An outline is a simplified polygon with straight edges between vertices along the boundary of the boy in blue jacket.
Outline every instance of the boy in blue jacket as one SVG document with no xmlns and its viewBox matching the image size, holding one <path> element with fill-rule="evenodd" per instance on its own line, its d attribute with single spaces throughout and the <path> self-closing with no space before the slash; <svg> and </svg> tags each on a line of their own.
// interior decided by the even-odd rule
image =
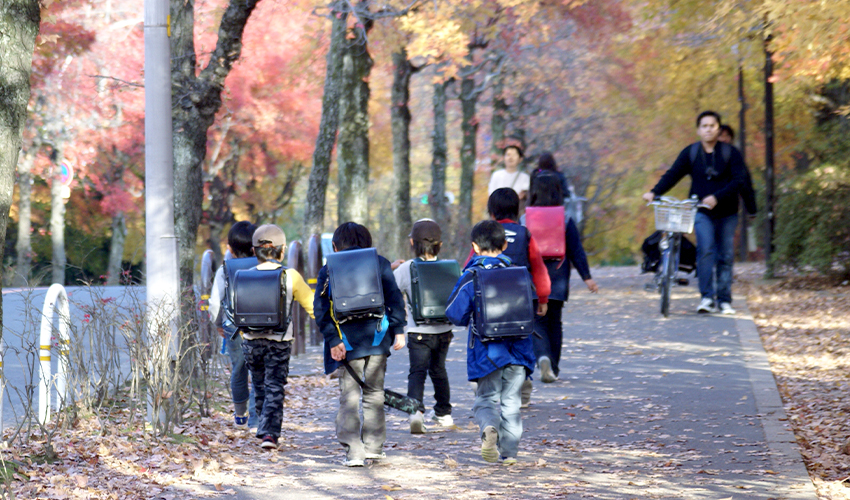
<svg viewBox="0 0 850 500">
<path fill-rule="evenodd" d="M 467 371 L 469 380 L 477 382 L 476 396 L 473 408 L 474 416 L 481 432 L 481 455 L 485 461 L 493 463 L 500 461 L 508 466 L 517 462 L 518 445 L 522 434 L 522 425 L 520 412 L 521 390 L 524 380 L 533 372 L 535 361 L 532 339 L 489 341 L 485 343 L 476 337 L 473 314 L 475 293 L 471 268 L 478 267 L 486 269 L 511 266 L 511 260 L 501 253 L 508 246 L 503 225 L 494 220 L 478 222 L 472 229 L 471 238 L 475 256 L 467 265 L 449 299 L 446 315 L 453 324 L 460 326 L 469 326 L 467 349 Z"/>
<path fill-rule="evenodd" d="M 384 380 L 390 348 L 398 350 L 405 346 L 404 327 L 406 321 L 404 299 L 396 283 L 389 261 L 382 256 L 378 256 L 385 310 L 384 318 L 367 318 L 348 321 L 341 326 L 334 321 L 332 311 L 333 290 L 329 288 L 329 277 L 327 265 L 319 270 L 314 301 L 314 313 L 317 324 L 324 337 L 324 359 L 325 373 L 329 374 L 337 370 L 345 359 L 366 387 L 362 389 L 362 425 L 360 417 L 361 387 L 346 369 L 339 376 L 340 393 L 339 408 L 336 420 L 337 437 L 347 453 L 343 465 L 351 467 L 363 467 L 366 459 L 382 459 L 386 457 L 382 450 L 386 437 L 386 426 L 384 408 Z M 346 222 L 339 226 L 334 233 L 332 239 L 334 250 L 339 252 L 372 246 L 372 238 L 367 228 L 354 222 Z"/>
</svg>

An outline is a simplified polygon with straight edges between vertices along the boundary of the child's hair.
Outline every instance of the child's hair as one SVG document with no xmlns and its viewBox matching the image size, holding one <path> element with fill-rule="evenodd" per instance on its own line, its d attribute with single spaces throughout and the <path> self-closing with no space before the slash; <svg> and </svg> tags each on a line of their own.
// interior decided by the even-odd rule
<svg viewBox="0 0 850 500">
<path fill-rule="evenodd" d="M 427 219 L 421 219 L 415 222 L 411 230 L 410 237 L 413 242 L 413 251 L 417 257 L 422 257 L 426 255 L 433 256 L 437 256 L 441 249 L 442 238 L 440 227 L 434 220 L 425 218 Z"/>
<path fill-rule="evenodd" d="M 473 228 L 471 232 L 471 239 L 479 248 L 483 252 L 502 251 L 506 241 L 506 234 L 503 226 L 498 222 L 494 220 L 485 220 L 477 223 Z"/>
<path fill-rule="evenodd" d="M 536 172 L 531 179 L 529 193 L 529 206 L 556 206 L 563 205 L 564 199 L 560 178 L 554 172 L 543 170 Z"/>
<path fill-rule="evenodd" d="M 255 247 L 254 249 L 258 262 L 263 263 L 267 261 L 273 260 L 279 262 L 283 260 L 283 246 L 264 246 L 262 247 Z"/>
<path fill-rule="evenodd" d="M 502 220 L 506 219 L 515 220 L 518 218 L 519 210 L 519 198 L 517 192 L 510 188 L 498 188 L 489 197 L 487 206 L 489 214 L 496 220 Z"/>
<path fill-rule="evenodd" d="M 345 222 L 338 227 L 333 234 L 332 238 L 332 242 L 337 251 L 342 251 L 352 247 L 368 248 L 372 247 L 372 238 L 370 233 L 366 227 L 360 224 L 353 222 Z"/>
<path fill-rule="evenodd" d="M 519 144 L 510 144 L 504 148 L 503 153 L 504 154 L 510 149 L 514 149 L 518 154 L 520 158 L 524 158 L 524 152 L 522 148 Z"/>
<path fill-rule="evenodd" d="M 257 227 L 249 221 L 238 221 L 232 225 L 228 233 L 228 244 L 232 250 L 235 258 L 251 257 L 252 253 L 252 236 Z"/>
<path fill-rule="evenodd" d="M 542 153 L 538 159 L 538 170 L 549 171 L 558 171 L 556 160 L 551 152 L 545 151 L 547 152 Z"/>
</svg>

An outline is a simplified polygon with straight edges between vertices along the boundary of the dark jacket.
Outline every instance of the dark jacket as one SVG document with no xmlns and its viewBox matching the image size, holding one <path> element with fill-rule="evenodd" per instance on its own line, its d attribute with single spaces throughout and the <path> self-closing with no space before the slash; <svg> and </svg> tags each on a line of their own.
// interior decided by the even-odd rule
<svg viewBox="0 0 850 500">
<path fill-rule="evenodd" d="M 330 349 L 343 342 L 343 335 L 351 348 L 346 353 L 346 359 L 357 359 L 373 355 L 389 355 L 396 334 L 403 334 L 406 321 L 404 299 L 396 283 L 389 261 L 385 258 L 378 255 L 386 314 L 383 321 L 376 319 L 353 320 L 345 323 L 339 327 L 331 318 L 331 307 L 332 291 L 326 285 L 328 281 L 327 265 L 321 268 L 318 275 L 314 300 L 314 313 L 317 325 L 324 338 L 324 361 L 325 373 L 331 373 L 342 365 L 330 357 Z"/>
<path fill-rule="evenodd" d="M 497 257 L 489 257 L 477 256 L 469 261 L 450 296 L 446 313 L 449 320 L 457 326 L 469 326 L 467 345 L 467 366 L 468 380 L 474 381 L 508 365 L 523 365 L 529 375 L 533 372 L 535 361 L 532 338 L 530 336 L 522 340 L 508 341 L 491 341 L 484 343 L 472 332 L 474 321 L 473 313 L 475 292 L 472 273 L 468 270 L 473 267 L 491 268 L 496 267 L 505 267 L 510 264 L 510 259 L 503 255 Z"/>
<path fill-rule="evenodd" d="M 689 195 L 696 195 L 700 200 L 710 195 L 714 195 L 718 202 L 716 207 L 712 210 L 698 209 L 713 219 L 717 219 L 737 214 L 739 193 L 743 192 L 746 174 L 743 159 L 739 151 L 733 147 L 728 162 L 724 160 L 718 149 L 723 145 L 718 142 L 713 153 L 709 154 L 701 147 L 695 161 L 691 162 L 689 152 L 691 145 L 683 149 L 671 167 L 662 177 L 651 191 L 656 195 L 662 195 L 671 189 L 683 178 L 688 175 L 693 179 Z"/>
</svg>

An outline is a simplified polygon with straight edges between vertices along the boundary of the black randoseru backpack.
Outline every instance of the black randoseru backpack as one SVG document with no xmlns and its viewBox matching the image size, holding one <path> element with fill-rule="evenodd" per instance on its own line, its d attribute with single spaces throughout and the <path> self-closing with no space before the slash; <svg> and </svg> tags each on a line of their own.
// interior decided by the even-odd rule
<svg viewBox="0 0 850 500">
<path fill-rule="evenodd" d="M 475 297 L 473 317 L 476 334 L 483 342 L 501 340 L 518 340 L 526 338 L 533 333 L 535 313 L 533 299 L 531 276 L 526 267 L 512 266 L 487 269 L 481 268 L 472 268 Z"/>
<path fill-rule="evenodd" d="M 223 274 L 225 282 L 224 293 L 222 299 L 222 313 L 231 323 L 235 324 L 233 317 L 233 284 L 236 272 L 240 270 L 246 270 L 257 266 L 258 262 L 257 258 L 252 256 L 243 258 L 233 258 L 226 260 L 223 264 Z"/>
<path fill-rule="evenodd" d="M 426 324 L 450 324 L 446 316 L 446 308 L 449 297 L 460 275 L 460 270 L 457 261 L 453 260 L 422 261 L 415 260 L 410 264 L 411 286 L 411 294 L 409 298 L 413 320 L 417 325 Z"/>
<path fill-rule="evenodd" d="M 286 332 L 290 323 L 292 303 L 286 311 L 287 290 L 286 285 L 286 268 L 282 267 L 274 270 L 261 270 L 253 269 L 236 271 L 234 279 L 233 310 L 234 325 L 239 329 L 255 332 L 273 331 L 278 332 Z"/>
<path fill-rule="evenodd" d="M 377 251 L 373 248 L 347 250 L 327 255 L 328 278 L 333 318 L 339 324 L 358 319 L 379 318 L 384 317 L 384 298 L 378 256 Z"/>
</svg>

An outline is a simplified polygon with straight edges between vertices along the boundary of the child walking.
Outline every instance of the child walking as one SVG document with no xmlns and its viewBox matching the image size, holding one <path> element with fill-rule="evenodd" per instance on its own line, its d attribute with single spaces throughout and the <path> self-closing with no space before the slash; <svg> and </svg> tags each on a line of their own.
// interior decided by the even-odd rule
<svg viewBox="0 0 850 500">
<path fill-rule="evenodd" d="M 424 389 L 426 376 L 430 376 L 434 389 L 436 404 L 433 409 L 433 420 L 440 425 L 446 427 L 453 425 L 449 380 L 445 365 L 449 347 L 453 337 L 451 324 L 417 324 L 414 318 L 411 299 L 412 293 L 411 264 L 415 261 L 436 261 L 442 245 L 441 227 L 434 221 L 429 219 L 423 219 L 414 223 L 410 235 L 410 243 L 417 258 L 403 263 L 393 271 L 394 276 L 399 288 L 408 299 L 407 325 L 409 361 L 410 365 L 407 396 L 424 402 Z M 418 411 L 410 416 L 410 433 L 421 434 L 426 431 L 424 411 Z"/>
<path fill-rule="evenodd" d="M 390 348 L 398 350 L 405 346 L 404 329 L 405 320 L 404 299 L 396 284 L 389 261 L 378 254 L 378 266 L 384 302 L 384 317 L 368 317 L 348 320 L 340 324 L 334 314 L 334 291 L 330 285 L 328 265 L 322 267 L 318 273 L 314 304 L 317 324 L 324 337 L 324 363 L 326 375 L 334 372 L 345 362 L 364 384 L 362 388 L 346 368 L 339 376 L 340 395 L 336 426 L 337 436 L 346 453 L 343 465 L 350 467 L 363 467 L 366 459 L 378 460 L 387 457 L 382 450 L 386 437 L 386 426 L 384 408 L 384 380 Z M 345 222 L 333 233 L 332 242 L 335 252 L 343 252 L 372 247 L 372 238 L 367 228 L 354 222 Z M 363 416 L 362 423 L 360 416 L 361 407 Z"/>
<path fill-rule="evenodd" d="M 502 253 L 508 246 L 504 227 L 495 220 L 477 222 L 471 233 L 472 245 L 475 255 L 467 265 L 450 297 L 446 314 L 456 326 L 469 326 L 467 349 L 467 371 L 469 380 L 477 382 L 475 402 L 473 407 L 474 417 L 481 434 L 481 455 L 484 460 L 491 463 L 500 462 L 509 465 L 517 463 L 518 446 L 522 435 L 522 424 L 520 412 L 521 390 L 524 380 L 533 372 L 535 360 L 531 338 L 495 340 L 484 342 L 474 333 L 483 325 L 475 325 L 473 314 L 475 299 L 473 268 L 489 269 L 511 266 L 511 260 Z"/>
<path fill-rule="evenodd" d="M 287 382 L 292 343 L 294 336 L 292 323 L 288 322 L 286 330 L 269 329 L 259 330 L 239 329 L 244 338 L 242 348 L 246 363 L 250 371 L 255 395 L 256 406 L 259 418 L 257 436 L 262 439 L 261 446 L 268 449 L 276 449 L 281 432 L 284 397 L 284 387 Z M 280 269 L 286 245 L 286 236 L 277 225 L 267 224 L 258 227 L 253 235 L 252 241 L 258 262 L 257 271 L 273 272 Z M 313 317 L 312 291 L 298 272 L 293 269 L 283 271 L 285 277 L 286 292 L 280 313 L 286 315 L 291 313 L 291 304 L 294 299 Z M 280 289 L 275 289 L 276 293 L 280 294 Z"/>
</svg>

